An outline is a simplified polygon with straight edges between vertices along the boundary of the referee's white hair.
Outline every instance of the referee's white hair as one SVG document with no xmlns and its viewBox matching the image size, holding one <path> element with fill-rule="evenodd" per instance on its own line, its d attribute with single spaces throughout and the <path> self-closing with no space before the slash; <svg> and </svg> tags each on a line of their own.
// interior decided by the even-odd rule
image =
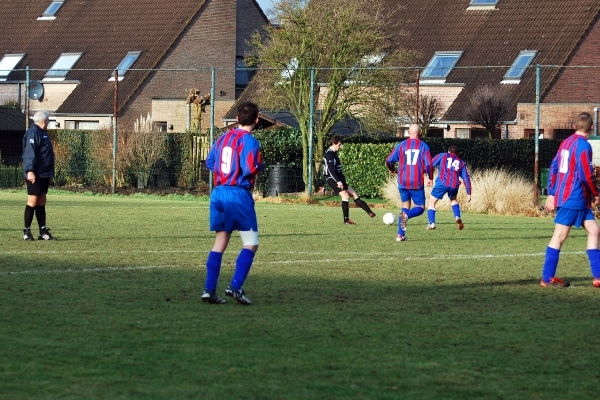
<svg viewBox="0 0 600 400">
<path fill-rule="evenodd" d="M 47 120 L 49 120 L 49 113 L 46 111 L 40 110 L 35 113 L 32 119 L 33 119 L 34 122 L 41 122 Z"/>
</svg>

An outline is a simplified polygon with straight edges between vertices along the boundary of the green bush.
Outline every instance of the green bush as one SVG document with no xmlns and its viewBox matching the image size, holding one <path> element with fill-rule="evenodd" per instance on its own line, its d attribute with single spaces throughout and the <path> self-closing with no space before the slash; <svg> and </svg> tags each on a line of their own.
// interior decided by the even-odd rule
<svg viewBox="0 0 600 400">
<path fill-rule="evenodd" d="M 24 180 L 22 166 L 8 166 L 0 165 L 0 187 L 18 187 L 24 185 Z"/>
</svg>

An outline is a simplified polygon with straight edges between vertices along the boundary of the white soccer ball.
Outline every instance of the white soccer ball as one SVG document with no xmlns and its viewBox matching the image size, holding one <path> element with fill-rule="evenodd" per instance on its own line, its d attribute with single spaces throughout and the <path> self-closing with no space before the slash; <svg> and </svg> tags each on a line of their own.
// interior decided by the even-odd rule
<svg viewBox="0 0 600 400">
<path fill-rule="evenodd" d="M 393 213 L 389 212 L 383 215 L 383 223 L 387 225 L 391 225 L 394 224 L 395 220 L 395 217 Z"/>
</svg>

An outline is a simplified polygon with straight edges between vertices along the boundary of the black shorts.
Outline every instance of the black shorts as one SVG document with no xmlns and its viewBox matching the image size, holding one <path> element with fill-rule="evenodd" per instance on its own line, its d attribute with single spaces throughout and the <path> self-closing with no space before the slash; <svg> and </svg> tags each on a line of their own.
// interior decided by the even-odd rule
<svg viewBox="0 0 600 400">
<path fill-rule="evenodd" d="M 47 194 L 48 192 L 50 182 L 50 178 L 36 178 L 34 183 L 29 182 L 31 181 L 26 180 L 27 188 L 27 195 L 39 196 L 42 194 Z"/>
<path fill-rule="evenodd" d="M 340 192 L 348 189 L 348 186 L 344 178 L 342 178 L 343 188 L 341 189 L 337 186 L 337 182 L 332 178 L 327 178 L 327 182 L 331 188 L 333 192 L 337 195 L 339 195 Z"/>
</svg>

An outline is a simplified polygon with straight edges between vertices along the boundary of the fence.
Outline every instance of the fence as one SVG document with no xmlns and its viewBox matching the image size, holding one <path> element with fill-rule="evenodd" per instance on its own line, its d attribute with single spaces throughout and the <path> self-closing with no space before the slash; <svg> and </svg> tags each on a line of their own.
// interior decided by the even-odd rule
<svg viewBox="0 0 600 400">
<path fill-rule="evenodd" d="M 210 176 L 202 166 L 211 142 L 220 133 L 221 128 L 234 122 L 230 109 L 239 98 L 260 102 L 260 81 L 254 81 L 242 95 L 241 90 L 254 74 L 260 80 L 260 71 L 248 69 L 175 69 L 131 70 L 127 74 L 149 75 L 143 90 L 129 92 L 127 78 L 122 82 L 117 102 L 118 115 L 111 114 L 113 104 L 102 105 L 104 111 L 100 112 L 97 103 L 91 102 L 88 111 L 81 104 L 75 113 L 51 114 L 51 133 L 57 154 L 57 183 L 66 186 L 92 186 L 96 188 L 108 188 L 112 185 L 130 190 L 175 188 L 203 191 L 210 187 Z M 418 121 L 427 137 L 453 139 L 516 139 L 531 138 L 535 142 L 534 163 L 538 160 L 539 141 L 545 139 L 561 139 L 572 133 L 573 118 L 582 111 L 590 112 L 597 122 L 600 99 L 599 66 L 556 66 L 532 65 L 521 67 L 516 75 L 506 77 L 511 65 L 501 66 L 458 66 L 440 69 L 440 76 L 433 76 L 424 68 L 394 68 L 403 72 L 403 80 L 379 97 L 390 116 L 385 124 L 372 118 L 359 105 L 353 109 L 359 123 L 353 124 L 349 119 L 338 121 L 331 131 L 369 143 L 375 134 L 401 135 L 409 123 Z M 73 88 L 62 82 L 44 82 L 44 96 L 29 100 L 24 82 L 0 84 L 0 103 L 9 104 L 19 112 L 27 108 L 32 112 L 39 109 L 55 111 L 73 94 Z M 0 186 L 7 187 L 21 184 L 14 166 L 20 163 L 18 155 L 23 130 L 3 131 L 4 117 L 0 121 Z M 328 95 L 327 82 L 327 69 L 319 69 L 306 84 L 314 88 L 314 107 L 309 110 L 316 141 L 325 139 L 319 135 L 320 125 L 324 124 L 320 111 Z M 261 123 L 264 129 L 285 125 L 298 126 L 295 118 L 278 110 L 263 109 Z M 490 100 L 504 106 L 505 112 L 477 119 L 477 110 L 483 111 Z M 361 86 L 368 93 L 367 80 L 347 80 L 346 86 Z M 116 172 L 112 167 L 112 140 L 117 137 Z M 258 181 L 265 193 L 268 189 L 268 178 Z M 294 73 L 281 74 L 282 81 L 294 79 Z M 68 131 L 76 138 L 61 143 Z M 297 163 L 293 170 L 296 176 L 303 175 Z M 152 141 L 150 132 L 162 139 Z M 190 100 L 192 91 L 198 96 Z M 92 76 L 99 70 L 89 70 Z M 142 119 L 146 128 L 141 130 Z"/>
</svg>

